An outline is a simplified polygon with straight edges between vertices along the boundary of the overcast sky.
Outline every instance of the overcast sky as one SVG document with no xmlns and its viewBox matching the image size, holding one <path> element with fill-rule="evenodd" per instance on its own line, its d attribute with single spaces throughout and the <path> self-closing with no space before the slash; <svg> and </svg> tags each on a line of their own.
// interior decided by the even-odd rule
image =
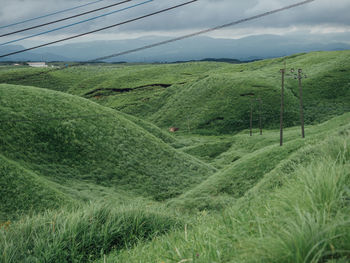
<svg viewBox="0 0 350 263">
<path fill-rule="evenodd" d="M 156 16 L 108 30 L 95 35 L 81 38 L 74 42 L 101 39 L 123 39 L 154 35 L 173 36 L 223 24 L 295 3 L 301 0 L 200 0 L 197 2 Z M 304 34 L 327 35 L 331 38 L 333 33 L 350 34 L 350 0 L 316 0 L 311 3 L 301 7 L 268 17 L 253 21 L 209 34 L 213 37 L 226 38 L 239 38 L 244 36 L 260 34 Z M 155 0 L 149 3 L 115 14 L 63 30 L 29 40 L 18 42 L 16 44 L 27 45 L 54 40 L 72 34 L 85 32 L 132 18 L 185 2 L 187 0 Z M 9 24 L 93 1 L 89 0 L 79 1 L 75 0 L 0 0 L 1 5 L 0 14 L 0 27 Z M 105 0 L 95 4 L 69 12 L 11 27 L 0 29 L 0 33 L 4 33 L 71 15 L 101 7 L 121 0 Z M 112 11 L 143 2 L 147 0 L 134 0 L 128 3 L 92 14 L 27 32 L 25 34 L 1 38 L 1 43 L 15 39 L 20 36 L 36 33 Z"/>
</svg>

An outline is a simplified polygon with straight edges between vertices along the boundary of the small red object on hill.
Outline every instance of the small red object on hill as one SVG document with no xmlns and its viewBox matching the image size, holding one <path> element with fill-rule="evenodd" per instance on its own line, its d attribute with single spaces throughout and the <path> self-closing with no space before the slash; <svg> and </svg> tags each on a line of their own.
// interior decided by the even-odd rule
<svg viewBox="0 0 350 263">
<path fill-rule="evenodd" d="M 169 132 L 175 132 L 179 130 L 179 128 L 175 127 L 170 127 L 169 130 Z"/>
</svg>

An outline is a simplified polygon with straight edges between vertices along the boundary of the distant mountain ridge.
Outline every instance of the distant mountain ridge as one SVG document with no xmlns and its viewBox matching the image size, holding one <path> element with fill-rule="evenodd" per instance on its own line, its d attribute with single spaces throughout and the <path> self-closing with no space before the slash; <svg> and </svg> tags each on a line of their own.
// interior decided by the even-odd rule
<svg viewBox="0 0 350 263">
<path fill-rule="evenodd" d="M 236 39 L 216 39 L 208 37 L 197 37 L 176 42 L 150 49 L 118 57 L 108 60 L 108 62 L 144 62 L 148 63 L 157 62 L 167 62 L 188 61 L 207 60 L 207 58 L 217 61 L 217 59 L 224 60 L 235 60 L 246 61 L 291 55 L 296 53 L 316 51 L 325 51 L 346 50 L 350 49 L 350 43 L 344 39 L 340 41 L 326 41 L 321 38 L 302 38 L 295 36 L 261 35 L 257 35 Z M 97 41 L 76 43 L 47 47 L 7 57 L 0 60 L 3 61 L 85 61 L 135 48 L 170 39 L 165 37 L 146 37 L 134 39 L 107 41 Z M 0 50 L 0 55 L 22 49 L 22 46 L 17 45 L 15 46 L 6 46 Z"/>
</svg>

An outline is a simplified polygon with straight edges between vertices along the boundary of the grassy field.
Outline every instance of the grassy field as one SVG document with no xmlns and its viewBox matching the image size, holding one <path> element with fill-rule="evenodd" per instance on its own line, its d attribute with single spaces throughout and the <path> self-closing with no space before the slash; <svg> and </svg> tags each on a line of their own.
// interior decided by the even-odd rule
<svg viewBox="0 0 350 263">
<path fill-rule="evenodd" d="M 86 65 L 38 75 L 33 74 L 48 70 L 6 66 L 0 66 L 0 239 L 0 262 L 95 262 L 176 263 L 195 262 L 199 263 L 258 262 L 301 263 L 312 262 L 341 263 L 350 262 L 350 138 L 350 51 L 337 52 L 317 52 L 242 64 L 198 62 L 157 65 Z M 304 88 L 306 127 L 306 138 L 302 140 L 299 122 L 298 86 L 296 80 L 287 78 L 284 147 L 279 146 L 280 69 L 285 63 L 287 67 L 302 68 L 309 77 L 303 80 Z M 253 98 L 263 98 L 263 136 L 257 130 L 259 106 L 253 101 L 254 117 L 253 137 L 249 137 L 249 113 Z M 168 131 L 170 126 L 181 128 L 175 134 Z"/>
<path fill-rule="evenodd" d="M 49 182 L 36 174 L 22 167 L 17 163 L 13 162 L 2 156 L 0 156 L 0 173 L 1 177 L 0 188 L 1 192 L 0 215 L 0 223 L 10 218 L 16 218 L 22 213 L 29 213 L 35 211 L 43 211 L 49 208 L 58 208 L 65 203 L 73 203 L 73 199 L 66 196 L 54 186 L 54 184 Z"/>
<path fill-rule="evenodd" d="M 180 194 L 190 187 L 212 174 L 216 169 L 187 154 L 177 151 L 162 141 L 127 119 L 117 112 L 81 98 L 49 90 L 19 86 L 7 85 L 0 85 L 0 110 L 2 118 L 7 121 L 2 123 L 0 149 L 2 154 L 25 169 L 54 182 L 65 185 L 71 185 L 72 180 L 88 182 L 103 186 L 113 186 L 116 192 L 123 190 L 158 200 L 164 200 Z M 2 187 L 7 188 L 6 182 L 1 181 Z"/>
<path fill-rule="evenodd" d="M 244 134 L 239 134 L 235 136 L 235 140 L 230 148 L 226 151 L 212 160 L 212 164 L 218 163 L 224 167 L 204 181 L 185 193 L 181 196 L 170 201 L 171 203 L 183 208 L 201 210 L 205 209 L 216 210 L 221 210 L 224 205 L 228 202 L 233 202 L 244 195 L 277 167 L 287 160 L 294 159 L 298 155 L 300 159 L 297 164 L 304 162 L 308 163 L 312 160 L 302 150 L 320 143 L 330 136 L 338 137 L 337 133 L 342 130 L 350 128 L 350 115 L 347 114 L 333 119 L 325 123 L 308 127 L 306 130 L 308 137 L 304 140 L 300 138 L 300 128 L 290 128 L 285 131 L 285 136 L 287 139 L 283 147 L 279 147 L 278 135 L 277 131 L 268 131 L 262 136 L 258 135 L 252 138 Z M 306 156 L 300 157 L 299 150 Z"/>
<path fill-rule="evenodd" d="M 344 149 L 344 143 L 349 143 L 348 139 L 340 138 L 336 141 L 330 138 L 332 145 L 324 144 L 320 145 L 317 150 L 322 150 L 325 157 L 313 158 L 309 164 L 296 165 L 295 169 L 280 171 L 278 175 L 279 183 L 276 178 L 265 178 L 272 187 L 263 188 L 259 186 L 253 188 L 251 195 L 243 198 L 217 213 L 210 215 L 203 212 L 197 214 L 196 222 L 188 231 L 177 230 L 145 245 L 140 245 L 131 250 L 125 250 L 121 253 L 112 253 L 106 262 L 276 262 L 288 262 L 292 263 L 307 262 L 349 262 L 349 235 L 350 231 L 349 212 L 349 162 L 342 158 L 349 155 L 348 149 Z M 340 154 L 332 155 L 329 151 Z"/>
<path fill-rule="evenodd" d="M 254 126 L 258 126 L 259 105 L 251 99 L 261 98 L 264 103 L 261 110 L 264 128 L 277 128 L 279 123 L 281 70 L 286 62 L 286 68 L 302 68 L 307 77 L 303 80 L 304 92 L 305 116 L 306 122 L 310 124 L 320 122 L 348 111 L 350 107 L 350 91 L 349 63 L 350 51 L 338 51 L 336 52 L 315 52 L 307 54 L 299 54 L 289 57 L 266 60 L 243 64 L 234 64 L 210 62 L 195 62 L 180 64 L 87 66 L 70 68 L 60 71 L 53 71 L 48 74 L 32 76 L 22 80 L 21 77 L 42 71 L 42 69 L 4 69 L 0 71 L 0 82 L 34 86 L 61 91 L 88 98 L 98 103 L 152 122 L 162 128 L 175 126 L 186 132 L 204 134 L 230 134 L 249 127 L 249 115 L 251 104 L 253 104 L 254 116 Z M 297 81 L 291 75 L 286 77 L 285 112 L 285 126 L 294 126 L 298 123 L 299 117 L 299 94 Z"/>
</svg>

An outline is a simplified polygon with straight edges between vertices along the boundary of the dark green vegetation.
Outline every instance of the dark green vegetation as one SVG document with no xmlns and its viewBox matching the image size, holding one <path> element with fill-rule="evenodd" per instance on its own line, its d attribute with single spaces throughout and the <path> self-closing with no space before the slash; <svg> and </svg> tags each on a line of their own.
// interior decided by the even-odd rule
<svg viewBox="0 0 350 263">
<path fill-rule="evenodd" d="M 40 211 L 46 208 L 58 208 L 65 202 L 73 202 L 71 200 L 55 188 L 52 183 L 49 182 L 43 178 L 30 171 L 25 169 L 18 164 L 0 155 L 0 179 L 1 177 L 0 186 L 1 197 L 0 208 L 0 221 L 1 221 L 7 218 L 16 217 L 16 212 L 20 213 L 34 211 Z"/>
<path fill-rule="evenodd" d="M 252 188 L 250 193 L 236 202 L 231 202 L 226 209 L 211 215 L 201 212 L 198 216 L 196 223 L 188 232 L 178 230 L 162 237 L 154 242 L 138 246 L 132 250 L 125 250 L 120 254 L 113 254 L 108 258 L 108 262 L 182 262 L 191 262 L 279 262 L 283 263 L 320 262 L 349 262 L 350 239 L 349 204 L 350 191 L 349 160 L 349 149 L 343 146 L 349 142 L 349 134 L 345 137 L 331 138 L 317 147 L 308 147 L 298 153 L 309 154 L 309 150 L 323 151 L 320 156 L 312 158 L 308 164 L 298 164 L 294 158 L 284 160 L 283 167 L 277 166 L 273 176 L 267 175 L 261 183 Z"/>
<path fill-rule="evenodd" d="M 52 91 L 35 88 L 5 85 L 0 85 L 0 109 L 3 120 L 9 120 L 2 123 L 0 150 L 6 157 L 40 175 L 62 184 L 66 183 L 70 184 L 70 180 L 83 180 L 106 186 L 112 185 L 118 190 L 127 190 L 159 200 L 163 200 L 180 194 L 215 171 L 215 169 L 183 153 L 177 151 L 141 128 L 123 117 L 115 111 L 81 98 Z M 10 120 L 20 120 L 14 123 Z"/>
<path fill-rule="evenodd" d="M 1 115 L 0 144 L 0 262 L 158 262 L 267 262 L 293 263 L 318 262 L 350 262 L 350 113 L 344 113 L 350 109 L 350 51 L 339 52 L 319 52 L 237 65 L 207 62 L 166 65 L 93 65 L 62 70 L 34 76 L 34 72 L 46 71 L 41 69 L 0 67 L 0 89 L 0 111 Z M 280 70 L 285 59 L 287 67 L 302 68 L 309 77 L 303 81 L 306 113 L 306 139 L 300 139 L 298 92 L 296 79 L 286 79 L 286 125 L 284 146 L 280 148 L 278 127 L 280 91 Z M 252 138 L 247 131 L 251 99 L 250 94 L 263 99 L 264 133 L 261 137 L 256 129 Z M 257 127 L 258 105 L 254 101 L 254 126 Z M 170 134 L 167 129 L 172 126 L 181 128 L 178 133 Z M 33 75 L 26 79 L 20 79 L 25 75 Z"/>
<path fill-rule="evenodd" d="M 88 262 L 98 258 L 113 250 L 130 247 L 139 242 L 151 239 L 157 235 L 166 233 L 168 230 L 179 228 L 182 224 L 181 220 L 168 214 L 151 211 L 151 209 L 146 210 L 141 207 L 127 207 L 105 206 L 96 204 L 91 206 L 80 207 L 72 211 L 53 212 L 47 213 L 31 218 L 27 218 L 22 222 L 16 223 L 4 232 L 2 236 L 5 242 L 0 242 L 0 248 L 2 252 L 2 262 Z"/>
</svg>

